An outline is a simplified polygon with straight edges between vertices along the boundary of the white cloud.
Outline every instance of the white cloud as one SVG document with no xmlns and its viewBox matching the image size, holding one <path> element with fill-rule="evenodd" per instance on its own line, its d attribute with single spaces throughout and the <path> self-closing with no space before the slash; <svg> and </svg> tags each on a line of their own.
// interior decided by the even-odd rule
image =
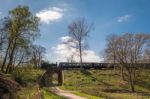
<svg viewBox="0 0 150 99">
<path fill-rule="evenodd" d="M 68 36 L 64 36 L 59 39 L 63 42 L 66 42 L 70 40 L 70 37 Z"/>
<path fill-rule="evenodd" d="M 55 7 L 49 7 L 51 8 L 41 10 L 40 12 L 36 13 L 36 16 L 40 18 L 41 22 L 43 22 L 47 24 L 49 24 L 51 22 L 56 21 L 62 18 L 63 16 L 63 9 L 62 9 Z"/>
<path fill-rule="evenodd" d="M 129 20 L 129 17 L 130 19 L 131 15 L 127 14 L 125 15 L 124 15 L 120 17 L 118 17 L 117 22 L 123 22 Z"/>
<path fill-rule="evenodd" d="M 73 47 L 77 46 L 76 45 L 76 43 L 70 41 L 72 41 L 72 38 L 68 36 L 65 36 L 60 38 L 61 43 L 56 46 L 52 48 L 54 52 L 56 57 L 56 61 L 62 62 L 66 62 L 69 57 L 70 59 L 73 55 L 73 60 L 77 62 L 79 62 L 79 54 L 77 49 Z M 103 60 L 102 58 L 101 58 L 97 55 L 96 54 L 94 51 L 90 50 L 84 50 L 83 53 L 83 57 L 82 55 L 83 59 L 83 62 L 99 62 Z M 69 41 L 71 42 L 68 42 Z"/>
</svg>

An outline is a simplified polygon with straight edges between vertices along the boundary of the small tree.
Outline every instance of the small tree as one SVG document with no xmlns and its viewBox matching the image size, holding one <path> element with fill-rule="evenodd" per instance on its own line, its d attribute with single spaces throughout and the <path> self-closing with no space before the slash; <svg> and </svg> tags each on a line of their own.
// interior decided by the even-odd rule
<svg viewBox="0 0 150 99">
<path fill-rule="evenodd" d="M 118 63 L 117 59 L 118 55 L 117 57 L 117 51 L 116 53 L 117 49 L 117 44 L 119 43 L 118 36 L 118 35 L 113 34 L 106 37 L 108 38 L 106 38 L 107 44 L 107 48 L 105 49 L 106 57 L 107 61 L 108 61 L 114 64 L 114 69 L 116 66 L 115 64 Z M 121 70 L 121 75 L 123 81 L 124 79 L 123 67 L 121 64 L 120 66 Z"/>
<path fill-rule="evenodd" d="M 32 59 L 31 57 L 31 62 L 34 64 L 35 68 L 42 66 L 41 65 L 42 57 L 43 59 L 46 49 L 44 47 L 37 45 L 33 45 L 31 51 Z"/>
<path fill-rule="evenodd" d="M 75 62 L 74 58 L 74 54 L 70 54 L 72 55 L 69 57 L 67 57 L 67 62 L 71 63 Z"/>
<path fill-rule="evenodd" d="M 74 20 L 68 27 L 70 37 L 72 37 L 77 44 L 76 50 L 77 48 L 79 51 L 80 61 L 81 69 L 82 67 L 82 60 L 83 62 L 82 57 L 82 53 L 85 48 L 87 48 L 87 43 L 86 45 L 87 38 L 91 30 L 92 26 L 93 25 L 88 25 L 87 21 L 83 18 L 79 18 L 79 19 Z"/>
</svg>

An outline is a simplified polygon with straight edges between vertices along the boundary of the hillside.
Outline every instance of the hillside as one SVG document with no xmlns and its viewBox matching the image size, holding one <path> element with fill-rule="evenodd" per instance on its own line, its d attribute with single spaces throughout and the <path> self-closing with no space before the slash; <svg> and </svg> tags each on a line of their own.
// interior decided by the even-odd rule
<svg viewBox="0 0 150 99">
<path fill-rule="evenodd" d="M 123 81 L 120 77 L 120 75 L 113 70 L 91 70 L 84 73 L 78 70 L 69 70 L 71 71 L 66 70 L 65 72 L 64 70 L 64 85 L 60 88 L 64 89 L 71 90 L 75 93 L 82 96 L 90 95 L 93 96 L 97 96 L 95 99 L 101 99 L 97 97 L 102 97 L 110 99 L 148 99 L 150 98 L 150 74 L 150 70 L 142 70 L 139 74 L 136 83 L 136 91 L 135 93 L 131 93 L 129 85 L 126 81 Z M 95 98 L 88 98 L 90 99 L 94 99 Z"/>
</svg>

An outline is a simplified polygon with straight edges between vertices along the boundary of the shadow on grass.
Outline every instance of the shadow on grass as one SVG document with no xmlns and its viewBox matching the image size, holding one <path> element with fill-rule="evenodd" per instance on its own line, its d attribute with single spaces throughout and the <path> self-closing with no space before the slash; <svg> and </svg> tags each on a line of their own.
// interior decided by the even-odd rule
<svg viewBox="0 0 150 99">
<path fill-rule="evenodd" d="M 148 97 L 146 96 L 150 97 L 150 93 L 148 92 L 138 91 L 132 92 L 131 90 L 119 89 L 106 89 L 102 91 L 105 92 L 114 93 L 125 94 L 123 93 L 131 94 L 129 93 L 137 94 L 143 96 L 145 96 Z"/>
<path fill-rule="evenodd" d="M 92 78 L 93 81 L 97 81 L 100 82 L 106 86 L 111 87 L 109 86 L 113 86 L 112 85 L 103 81 L 97 79 L 96 77 L 92 76 L 92 74 L 87 70 L 81 70 L 81 73 L 84 74 L 84 75 L 89 77 Z"/>
<path fill-rule="evenodd" d="M 86 76 L 91 76 L 92 75 L 89 71 L 85 69 L 81 69 L 81 73 L 85 75 Z"/>
<path fill-rule="evenodd" d="M 150 89 L 150 82 L 142 81 L 137 81 L 136 84 L 137 85 L 143 88 Z"/>
</svg>

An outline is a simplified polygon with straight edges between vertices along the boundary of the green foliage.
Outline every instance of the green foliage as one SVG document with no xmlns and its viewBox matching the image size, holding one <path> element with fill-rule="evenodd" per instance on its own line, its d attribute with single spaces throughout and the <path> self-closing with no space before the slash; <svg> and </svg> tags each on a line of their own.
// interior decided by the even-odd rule
<svg viewBox="0 0 150 99">
<path fill-rule="evenodd" d="M 13 44 L 17 44 L 14 46 L 18 45 L 17 46 L 21 45 L 19 46 L 25 46 L 30 43 L 31 43 L 31 42 L 38 34 L 37 32 L 39 31 L 38 27 L 39 23 L 39 19 L 35 16 L 29 11 L 29 7 L 25 6 L 19 6 L 15 8 L 10 11 L 9 10 L 9 15 L 7 19 L 6 27 L 5 27 L 8 31 L 7 30 L 8 35 L 9 43 Z M 13 48 L 13 45 L 12 46 Z"/>
<path fill-rule="evenodd" d="M 4 59 L 1 70 L 4 71 L 4 69 L 6 65 L 6 60 L 8 60 L 8 64 L 7 65 L 6 70 L 5 72 L 7 73 L 11 71 L 10 69 L 13 65 L 13 61 L 15 61 L 15 63 L 18 63 L 19 58 L 18 60 L 16 57 L 21 56 L 21 57 L 25 55 L 23 54 L 26 54 L 26 51 L 30 45 L 31 45 L 33 41 L 39 34 L 39 18 L 35 16 L 29 11 L 29 7 L 25 6 L 19 6 L 9 11 L 8 17 L 7 17 L 3 19 L 2 28 L 1 28 L 5 34 L 7 34 L 5 38 L 7 39 L 4 41 L 9 43 L 5 43 L 5 50 L 3 51 L 5 56 L 4 55 Z M 9 53 L 9 58 L 8 56 Z M 10 59 L 7 59 L 8 58 Z"/>
<path fill-rule="evenodd" d="M 8 27 L 10 31 L 10 33 L 9 31 L 10 37 L 15 37 L 17 34 L 18 40 L 20 36 L 21 38 L 20 37 L 20 41 L 22 37 L 23 39 L 21 40 L 24 40 L 26 34 L 27 37 L 27 34 L 29 38 L 28 39 L 36 36 L 37 34 L 36 32 L 40 31 L 38 30 L 39 20 L 36 16 L 32 15 L 33 14 L 29 11 L 29 7 L 27 6 L 19 6 L 13 9 L 9 12 L 9 18 L 10 18 L 8 22 L 9 22 L 9 26 Z"/>
</svg>

